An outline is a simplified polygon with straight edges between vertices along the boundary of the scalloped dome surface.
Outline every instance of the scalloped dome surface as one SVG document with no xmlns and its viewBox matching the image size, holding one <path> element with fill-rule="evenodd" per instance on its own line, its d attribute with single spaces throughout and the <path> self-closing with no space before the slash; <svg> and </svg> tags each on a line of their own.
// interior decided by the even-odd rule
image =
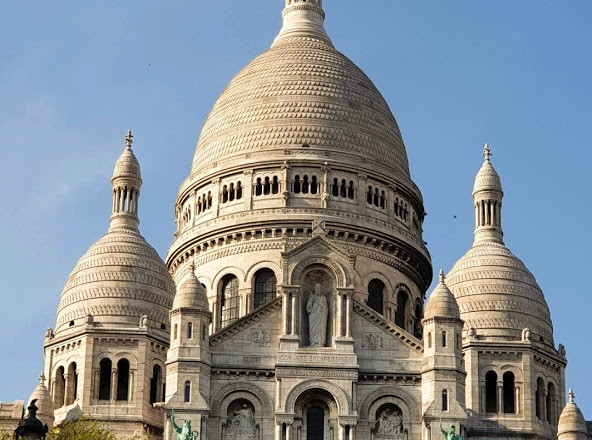
<svg viewBox="0 0 592 440">
<path fill-rule="evenodd" d="M 440 317 L 455 318 L 459 319 L 460 315 L 458 304 L 446 284 L 440 282 L 436 287 L 428 299 L 425 310 L 424 316 L 426 319 L 431 318 L 436 316 Z"/>
<path fill-rule="evenodd" d="M 499 175 L 493 166 L 490 161 L 485 161 L 479 170 L 476 176 L 474 184 L 473 193 L 474 194 L 479 191 L 499 191 L 503 193 L 502 187 L 501 180 Z"/>
<path fill-rule="evenodd" d="M 457 262 L 447 276 L 446 283 L 455 297 L 460 309 L 461 319 L 465 320 L 465 329 L 476 328 L 478 334 L 489 338 L 520 340 L 523 328 L 529 328 L 538 341 L 541 336 L 547 345 L 553 345 L 553 329 L 549 309 L 542 292 L 534 277 L 524 264 L 503 245 L 494 243 L 484 243 L 473 247 Z"/>
<path fill-rule="evenodd" d="M 140 317 L 146 315 L 158 325 L 169 322 L 168 315 L 172 305 L 175 292 L 174 283 L 166 267 L 155 250 L 137 233 L 126 230 L 112 230 L 91 247 L 78 262 L 69 277 L 62 293 L 57 314 L 56 333 L 68 329 L 71 321 L 76 325 L 83 323 L 88 315 L 92 315 L 95 323 L 101 325 L 109 324 L 138 326 Z"/>
<path fill-rule="evenodd" d="M 196 147 L 191 173 L 201 175 L 224 160 L 245 158 L 254 155 L 266 156 L 273 152 L 297 154 L 305 143 L 310 146 L 310 151 L 322 154 L 329 152 L 348 156 L 354 162 L 366 160 L 388 168 L 387 172 L 409 178 L 409 169 L 406 151 L 398 126 L 385 100 L 369 78 L 350 60 L 327 43 L 308 37 L 292 37 L 278 42 L 271 48 L 256 58 L 233 79 L 216 102 L 205 123 Z"/>
</svg>

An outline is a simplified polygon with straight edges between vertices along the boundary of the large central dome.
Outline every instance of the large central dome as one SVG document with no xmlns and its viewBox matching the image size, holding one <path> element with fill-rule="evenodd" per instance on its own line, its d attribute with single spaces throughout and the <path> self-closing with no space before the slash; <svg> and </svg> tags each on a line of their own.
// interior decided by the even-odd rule
<svg viewBox="0 0 592 440">
<path fill-rule="evenodd" d="M 350 60 L 334 48 L 330 40 L 322 30 L 311 32 L 311 26 L 295 31 L 288 20 L 272 47 L 252 61 L 232 80 L 215 104 L 206 121 L 197 144 L 192 166 L 192 176 L 199 177 L 217 167 L 226 167 L 236 161 L 247 160 L 281 152 L 288 155 L 303 153 L 303 144 L 310 147 L 303 154 L 330 154 L 336 157 L 345 156 L 353 162 L 368 162 L 369 167 L 385 166 L 388 173 L 409 178 L 408 159 L 398 126 L 385 100 L 369 78 Z"/>
</svg>

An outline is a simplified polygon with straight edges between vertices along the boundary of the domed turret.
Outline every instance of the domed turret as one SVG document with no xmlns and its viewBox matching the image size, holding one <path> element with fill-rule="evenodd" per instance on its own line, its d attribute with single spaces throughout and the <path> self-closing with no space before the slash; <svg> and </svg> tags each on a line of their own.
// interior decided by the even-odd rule
<svg viewBox="0 0 592 440">
<path fill-rule="evenodd" d="M 575 402 L 575 396 L 572 390 L 570 388 L 568 396 L 568 402 L 561 413 L 558 424 L 558 440 L 588 440 L 588 433 L 585 418 Z"/>
<path fill-rule="evenodd" d="M 476 176 L 473 192 L 475 215 L 475 240 L 473 246 L 454 266 L 448 276 L 448 285 L 459 305 L 461 317 L 465 322 L 465 329 L 472 329 L 478 336 L 495 340 L 521 340 L 523 329 L 528 328 L 532 333 L 535 340 L 553 348 L 553 331 L 549 309 L 541 289 L 533 276 L 521 260 L 514 256 L 504 244 L 503 237 L 501 212 L 503 193 L 501 181 L 490 160 L 491 150 L 487 144 L 484 150 L 484 162 Z"/>
<path fill-rule="evenodd" d="M 446 285 L 444 271 L 440 269 L 439 278 L 439 282 L 430 296 L 427 302 L 425 312 L 424 318 L 427 319 L 435 317 L 444 317 L 460 319 L 460 314 L 458 305 L 454 297 Z"/>
<path fill-rule="evenodd" d="M 113 200 L 109 232 L 90 248 L 79 261 L 69 277 L 62 294 L 58 308 L 56 328 L 57 334 L 70 329 L 76 329 L 90 322 L 103 326 L 116 324 L 136 327 L 141 316 L 147 316 L 157 329 L 169 322 L 168 313 L 172 305 L 174 290 L 174 284 L 167 269 L 157 253 L 139 233 L 138 205 L 141 183 L 142 183 L 139 164 L 131 148 L 132 136 L 128 131 L 125 150 L 116 163 L 112 179 L 112 192 Z"/>
<path fill-rule="evenodd" d="M 27 406 L 31 406 L 32 402 L 36 401 L 36 406 L 38 407 L 37 418 L 51 429 L 53 427 L 54 419 L 54 408 L 51 395 L 45 383 L 46 378 L 44 374 L 41 374 L 38 385 L 29 398 Z"/>
<path fill-rule="evenodd" d="M 189 272 L 186 278 L 182 281 L 180 286 L 177 290 L 174 300 L 172 310 L 181 309 L 181 308 L 202 310 L 209 311 L 209 306 L 205 290 L 195 275 L 195 266 L 192 262 L 189 267 Z"/>
</svg>

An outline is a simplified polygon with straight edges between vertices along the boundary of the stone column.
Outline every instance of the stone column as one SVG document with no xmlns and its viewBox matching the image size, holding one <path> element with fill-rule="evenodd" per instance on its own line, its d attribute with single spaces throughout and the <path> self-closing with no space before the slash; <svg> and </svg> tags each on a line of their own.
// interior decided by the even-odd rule
<svg viewBox="0 0 592 440">
<path fill-rule="evenodd" d="M 221 179 L 217 178 L 212 180 L 212 198 L 213 196 L 212 205 L 212 212 L 214 212 L 216 217 L 220 216 L 219 215 L 220 197 L 220 180 Z"/>
<path fill-rule="evenodd" d="M 134 400 L 134 387 L 136 372 L 136 370 L 131 370 L 130 368 L 128 387 L 128 401 L 131 402 Z"/>
<path fill-rule="evenodd" d="M 282 424 L 280 423 L 276 423 L 275 431 L 275 435 L 274 440 L 282 440 Z"/>
<path fill-rule="evenodd" d="M 113 368 L 112 371 L 111 392 L 111 402 L 115 402 L 117 398 L 117 387 L 118 373 L 117 368 Z"/>
<path fill-rule="evenodd" d="M 499 381 L 498 382 L 497 387 L 498 395 L 498 399 L 497 412 L 499 413 L 503 413 L 504 411 L 504 401 L 503 386 L 503 382 Z"/>
<path fill-rule="evenodd" d="M 293 440 L 293 423 L 287 422 L 286 425 L 286 440 Z"/>
<path fill-rule="evenodd" d="M 344 425 L 343 425 L 340 423 L 338 423 L 338 440 L 347 440 L 345 437 L 345 432 Z"/>
<path fill-rule="evenodd" d="M 291 314 L 292 312 L 291 321 L 291 335 L 297 335 L 300 333 L 299 332 L 297 328 L 297 322 L 298 298 L 299 296 L 297 291 L 292 291 L 291 295 L 292 299 L 292 309 Z"/>
<path fill-rule="evenodd" d="M 284 161 L 281 168 L 282 172 L 283 184 L 282 192 L 283 196 L 283 201 L 284 207 L 288 206 L 291 182 L 290 181 L 291 176 L 290 175 L 290 166 L 288 162 Z"/>
<path fill-rule="evenodd" d="M 357 190 L 358 194 L 358 213 L 366 213 L 366 191 L 367 175 L 358 174 L 358 186 Z"/>
<path fill-rule="evenodd" d="M 325 162 L 322 168 L 323 178 L 322 176 L 321 205 L 322 208 L 327 208 L 330 191 L 329 184 L 329 176 L 330 168 L 327 162 Z"/>
<path fill-rule="evenodd" d="M 244 210 L 252 210 L 253 183 L 252 178 L 253 178 L 253 174 L 252 170 L 247 170 L 243 172 L 244 177 L 243 188 Z"/>
<path fill-rule="evenodd" d="M 521 412 L 520 397 L 520 387 L 516 386 L 514 392 L 515 390 L 515 414 L 519 414 Z"/>
<path fill-rule="evenodd" d="M 289 335 L 289 326 L 290 322 L 289 317 L 290 301 L 290 295 L 288 290 L 283 290 L 282 311 L 282 335 Z"/>
<path fill-rule="evenodd" d="M 343 333 L 343 295 L 338 291 L 336 292 L 337 298 L 337 303 L 336 312 L 337 318 L 336 323 L 337 327 L 336 336 L 338 338 L 342 337 Z"/>
<path fill-rule="evenodd" d="M 64 393 L 62 405 L 68 405 L 72 403 L 70 397 L 70 392 L 71 382 L 70 384 L 71 377 L 70 379 L 70 374 L 66 373 L 64 375 Z"/>
<path fill-rule="evenodd" d="M 351 298 L 352 294 L 350 294 L 352 293 L 346 294 L 346 332 L 345 336 L 349 338 L 350 336 L 351 338 L 351 323 L 352 305 Z"/>
</svg>

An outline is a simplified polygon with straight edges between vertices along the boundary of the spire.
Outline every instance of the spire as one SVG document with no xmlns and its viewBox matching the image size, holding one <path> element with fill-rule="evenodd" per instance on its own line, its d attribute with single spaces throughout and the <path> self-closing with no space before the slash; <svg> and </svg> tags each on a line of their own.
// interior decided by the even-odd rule
<svg viewBox="0 0 592 440">
<path fill-rule="evenodd" d="M 125 139 L 125 148 L 115 165 L 113 175 L 111 180 L 113 197 L 110 229 L 125 229 L 138 232 L 139 221 L 138 214 L 138 202 L 140 190 L 142 183 L 139 161 L 138 161 L 132 150 L 133 136 L 131 130 L 128 130 Z"/>
<path fill-rule="evenodd" d="M 445 283 L 445 279 L 446 277 L 443 269 L 440 269 L 439 274 L 439 283 Z"/>
<path fill-rule="evenodd" d="M 568 403 L 574 404 L 575 402 L 575 395 L 572 388 L 569 389 L 568 398 Z"/>
<path fill-rule="evenodd" d="M 283 25 L 272 46 L 286 39 L 297 37 L 301 37 L 316 39 L 324 42 L 332 46 L 332 43 L 324 28 L 325 13 L 322 6 L 322 0 L 285 0 L 285 7 L 282 14 L 283 20 Z"/>
<path fill-rule="evenodd" d="M 503 244 L 503 237 L 501 211 L 503 195 L 503 191 L 500 178 L 491 162 L 491 147 L 486 143 L 483 150 L 483 163 L 479 171 L 476 176 L 473 190 L 473 194 L 475 214 L 475 244 L 489 242 Z"/>
</svg>

